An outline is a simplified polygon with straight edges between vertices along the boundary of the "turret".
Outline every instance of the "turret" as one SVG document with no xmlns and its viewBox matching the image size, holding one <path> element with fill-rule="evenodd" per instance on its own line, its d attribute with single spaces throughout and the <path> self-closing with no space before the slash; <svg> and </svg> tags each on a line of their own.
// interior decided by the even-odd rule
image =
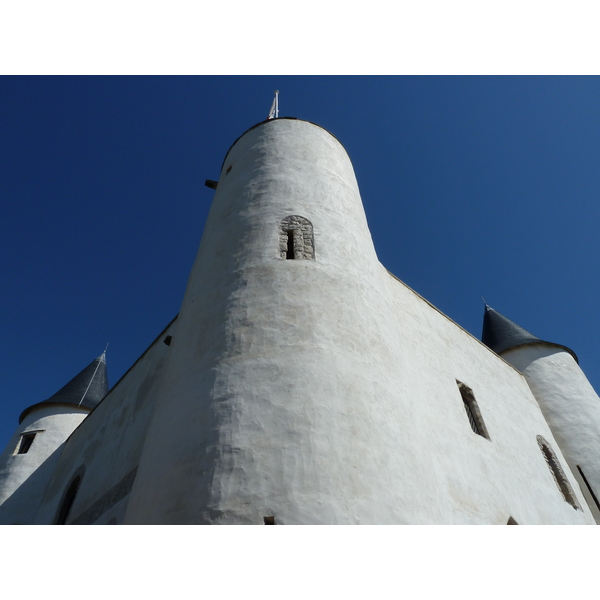
<svg viewBox="0 0 600 600">
<path fill-rule="evenodd" d="M 0 522 L 5 524 L 26 522 L 32 517 L 35 510 L 35 502 L 40 499 L 57 457 L 59 449 L 72 432 L 107 393 L 108 387 L 105 353 L 103 353 L 78 374 L 56 393 L 46 400 L 31 405 L 22 412 L 19 419 L 19 426 L 0 457 Z"/>
<path fill-rule="evenodd" d="M 579 366 L 577 357 L 572 350 L 563 345 L 542 340 L 486 305 L 483 326 L 482 341 L 523 374 L 537 401 L 575 477 L 578 481 L 596 521 L 600 523 L 600 399 Z"/>
<path fill-rule="evenodd" d="M 316 124 L 282 117 L 258 124 L 239 138 L 227 154 L 173 335 L 165 376 L 147 437 L 125 523 L 231 523 L 296 522 L 350 522 L 351 514 L 339 502 L 359 472 L 347 461 L 352 445 L 368 443 L 350 432 L 350 423 L 378 399 L 371 380 L 354 375 L 364 369 L 363 343 L 366 335 L 381 352 L 386 353 L 386 332 L 362 309 L 366 304 L 383 313 L 377 291 L 388 276 L 377 260 L 349 156 L 334 136 Z M 323 453 L 331 458 L 326 470 L 322 462 Z M 336 481 L 326 484 L 334 471 Z"/>
</svg>

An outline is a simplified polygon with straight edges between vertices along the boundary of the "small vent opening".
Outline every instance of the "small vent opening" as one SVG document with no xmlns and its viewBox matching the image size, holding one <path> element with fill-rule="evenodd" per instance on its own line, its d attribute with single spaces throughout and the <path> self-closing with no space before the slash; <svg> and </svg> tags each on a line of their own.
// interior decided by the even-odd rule
<svg viewBox="0 0 600 600">
<path fill-rule="evenodd" d="M 163 341 L 165 345 L 170 346 L 172 341 L 172 336 L 168 335 L 167 335 L 164 339 Z"/>
<path fill-rule="evenodd" d="M 264 519 L 264 524 L 267 525 L 275 525 L 275 517 L 273 516 L 265 516 Z"/>
</svg>

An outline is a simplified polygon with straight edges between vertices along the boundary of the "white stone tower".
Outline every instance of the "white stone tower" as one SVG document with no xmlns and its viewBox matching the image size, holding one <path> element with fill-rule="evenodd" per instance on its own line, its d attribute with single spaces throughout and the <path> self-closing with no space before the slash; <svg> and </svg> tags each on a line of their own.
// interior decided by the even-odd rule
<svg viewBox="0 0 600 600">
<path fill-rule="evenodd" d="M 50 398 L 29 407 L 22 412 L 19 419 L 19 426 L 0 457 L 0 524 L 30 523 L 46 484 L 51 476 L 59 454 L 58 450 L 69 436 L 106 394 L 108 390 L 108 385 L 105 354 L 103 353 Z"/>
<path fill-rule="evenodd" d="M 268 524 L 435 523 L 588 523 L 593 521 L 560 454 L 547 424 L 522 375 L 387 272 L 377 259 L 350 159 L 334 136 L 315 124 L 282 117 L 260 123 L 243 134 L 228 151 L 170 345 L 124 520 L 124 524 L 240 523 Z M 536 439 L 546 439 L 555 463 L 550 471 Z"/>
<path fill-rule="evenodd" d="M 573 473 L 578 481 L 596 521 L 600 524 L 600 399 L 579 366 L 577 357 L 572 350 L 562 345 L 542 340 L 486 305 L 482 338 L 483 342 L 523 373 Z"/>
<path fill-rule="evenodd" d="M 364 370 L 365 352 L 385 353 L 387 336 L 375 317 L 382 310 L 377 282 L 383 270 L 377 259 L 350 160 L 340 143 L 322 127 L 296 119 L 276 119 L 257 125 L 237 140 L 227 155 L 175 329 L 162 390 L 148 435 L 125 522 L 259 522 L 275 514 L 280 522 L 339 522 L 334 496 L 340 498 L 356 476 L 356 467 L 347 455 L 368 452 L 368 441 L 353 431 L 358 421 L 374 417 L 367 414 L 377 394 L 376 371 L 370 380 L 355 375 Z M 326 455 L 335 466 L 320 463 Z M 364 305 L 371 305 L 373 314 L 363 312 Z M 322 497 L 323 487 L 331 492 Z"/>
</svg>

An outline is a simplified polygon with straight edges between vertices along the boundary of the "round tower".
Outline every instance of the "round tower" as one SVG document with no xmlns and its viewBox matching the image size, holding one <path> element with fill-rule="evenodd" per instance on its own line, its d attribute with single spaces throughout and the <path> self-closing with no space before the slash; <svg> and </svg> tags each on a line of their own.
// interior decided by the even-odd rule
<svg viewBox="0 0 600 600">
<path fill-rule="evenodd" d="M 389 443 L 399 436 L 389 427 L 388 400 L 378 381 L 390 379 L 387 369 L 400 369 L 401 364 L 388 365 L 392 340 L 385 321 L 390 311 L 380 291 L 388 275 L 377 259 L 350 159 L 336 138 L 318 125 L 295 119 L 281 118 L 262 122 L 246 132 L 232 145 L 224 161 L 216 192 L 173 335 L 165 374 L 129 503 L 125 523 L 351 523 L 373 520 L 377 494 L 393 515 L 392 496 L 375 473 L 389 461 Z"/>
<path fill-rule="evenodd" d="M 23 523 L 25 519 L 31 519 L 36 507 L 31 504 L 40 500 L 45 485 L 56 461 L 58 449 L 80 423 L 108 392 L 108 388 L 105 353 L 103 353 L 50 398 L 26 408 L 20 415 L 19 426 L 0 457 L 0 523 Z"/>
<path fill-rule="evenodd" d="M 484 319 L 482 341 L 523 374 L 543 413 L 561 450 L 580 485 L 596 521 L 600 523 L 600 399 L 579 366 L 577 357 L 574 352 L 565 346 L 540 339 L 486 305 Z"/>
</svg>

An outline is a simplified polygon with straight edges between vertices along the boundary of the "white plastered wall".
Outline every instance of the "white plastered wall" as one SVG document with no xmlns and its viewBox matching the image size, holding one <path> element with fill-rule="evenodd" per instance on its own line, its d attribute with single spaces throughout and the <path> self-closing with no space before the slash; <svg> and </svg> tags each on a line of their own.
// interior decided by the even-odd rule
<svg viewBox="0 0 600 600">
<path fill-rule="evenodd" d="M 42 404 L 35 407 L 28 413 L 7 445 L 0 458 L 0 524 L 26 524 L 30 523 L 43 493 L 44 488 L 52 474 L 64 442 L 89 413 L 89 408 L 68 405 Z M 26 433 L 35 433 L 35 437 L 29 451 L 24 454 L 17 454 L 21 436 Z"/>
<path fill-rule="evenodd" d="M 521 375 L 385 271 L 376 258 L 350 160 L 335 138 L 317 126 L 301 121 L 278 120 L 260 125 L 240 138 L 227 157 L 174 333 L 174 339 L 125 518 L 125 523 L 262 523 L 265 516 L 274 516 L 277 523 L 506 523 L 510 515 L 520 523 L 591 523 L 589 511 L 574 510 L 562 497 L 537 445 L 536 435 L 543 435 L 560 454 L 537 404 Z M 279 222 L 292 214 L 309 219 L 314 226 L 315 260 L 283 260 L 279 253 Z M 491 442 L 472 432 L 456 384 L 457 378 L 473 389 L 491 436 Z"/>
<path fill-rule="evenodd" d="M 523 373 L 547 421 L 562 452 L 569 463 L 584 493 L 596 520 L 600 523 L 600 512 L 596 503 L 600 498 L 600 399 L 571 354 L 558 346 L 543 343 L 521 346 L 502 353 L 503 358 L 513 365 Z M 577 467 L 579 467 L 587 480 L 587 486 Z M 590 491 L 590 487 L 596 497 L 595 501 Z"/>
<path fill-rule="evenodd" d="M 402 478 L 414 488 L 411 522 L 506 524 L 509 514 L 520 524 L 593 523 L 582 495 L 538 406 L 522 375 L 408 288 L 396 281 L 390 296 L 394 298 L 399 343 L 405 348 L 406 372 L 403 376 L 404 393 L 396 396 L 400 403 L 402 430 L 407 452 L 413 447 L 418 464 L 413 469 L 408 462 L 404 463 Z M 537 444 L 537 435 L 543 436 L 554 450 L 583 510 L 576 510 L 565 501 Z M 457 385 L 457 380 L 469 386 L 473 391 L 491 440 L 475 434 L 471 429 Z"/>
</svg>

